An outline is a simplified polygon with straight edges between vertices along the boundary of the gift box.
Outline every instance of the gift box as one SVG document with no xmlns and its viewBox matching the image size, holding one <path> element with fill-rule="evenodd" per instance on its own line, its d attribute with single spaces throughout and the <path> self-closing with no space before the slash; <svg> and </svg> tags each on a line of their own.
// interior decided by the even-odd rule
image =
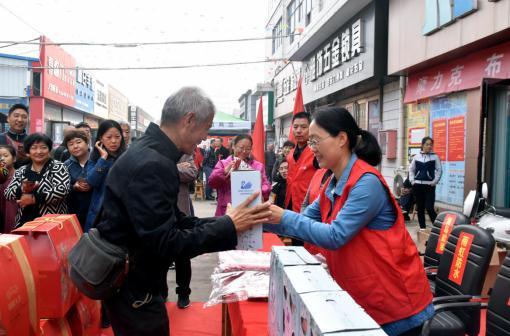
<svg viewBox="0 0 510 336">
<path fill-rule="evenodd" d="M 39 324 L 40 328 L 40 336 L 69 336 L 73 335 L 70 328 L 69 324 L 67 320 L 63 318 L 59 319 L 42 319 Z"/>
<path fill-rule="evenodd" d="M 78 241 L 82 233 L 80 225 L 75 215 L 46 215 L 24 225 L 12 232 L 25 236 L 34 262 L 34 271 L 39 279 L 36 283 L 37 297 L 37 307 L 39 318 L 54 319 L 63 318 L 71 307 L 79 299 L 79 292 L 70 279 L 67 260 L 68 254 L 71 249 Z"/>
<path fill-rule="evenodd" d="M 34 265 L 25 237 L 11 234 L 0 234 L 0 262 L 2 275 L 0 277 L 0 332 L 3 328 L 4 334 L 11 335 L 39 335 L 39 319 L 37 313 L 37 301 L 35 279 L 33 271 Z"/>
<path fill-rule="evenodd" d="M 93 300 L 83 295 L 81 295 L 79 299 L 70 310 L 68 314 L 68 320 L 73 336 L 95 336 L 100 335 L 101 307 L 100 301 Z"/>
<path fill-rule="evenodd" d="M 268 331 L 270 336 L 282 335 L 284 330 L 284 307 L 288 307 L 287 315 L 289 319 L 293 310 L 296 310 L 295 302 L 293 302 L 290 293 L 284 293 L 283 277 L 284 269 L 297 266 L 316 265 L 320 268 L 320 262 L 302 247 L 290 246 L 273 246 L 272 251 L 270 265 L 269 303 L 268 312 Z"/>
</svg>

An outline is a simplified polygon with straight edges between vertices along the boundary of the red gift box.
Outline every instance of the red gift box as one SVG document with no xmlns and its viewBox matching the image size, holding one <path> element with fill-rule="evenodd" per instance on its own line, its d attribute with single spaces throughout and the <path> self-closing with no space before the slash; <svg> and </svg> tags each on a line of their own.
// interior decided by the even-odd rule
<svg viewBox="0 0 510 336">
<path fill-rule="evenodd" d="M 4 333 L 8 335 L 39 335 L 39 321 L 37 313 L 36 290 L 35 278 L 33 273 L 34 265 L 26 240 L 23 236 L 8 234 L 0 234 L 0 263 L 1 267 L 0 286 L 0 332 L 3 328 Z"/>
<path fill-rule="evenodd" d="M 34 263 L 34 271 L 39 279 L 36 283 L 37 295 L 37 308 L 39 317 L 46 319 L 56 319 L 63 318 L 79 297 L 79 293 L 69 277 L 67 258 L 69 251 L 78 241 L 83 232 L 75 215 L 47 215 L 25 224 L 12 233 L 25 235 Z"/>
<path fill-rule="evenodd" d="M 42 336 L 69 336 L 73 335 L 70 328 L 69 324 L 67 320 L 62 318 L 63 319 L 44 319 L 40 320 L 40 331 Z"/>
<path fill-rule="evenodd" d="M 96 301 L 82 295 L 69 312 L 68 319 L 73 336 L 96 336 L 100 334 L 101 308 L 100 301 Z"/>
</svg>

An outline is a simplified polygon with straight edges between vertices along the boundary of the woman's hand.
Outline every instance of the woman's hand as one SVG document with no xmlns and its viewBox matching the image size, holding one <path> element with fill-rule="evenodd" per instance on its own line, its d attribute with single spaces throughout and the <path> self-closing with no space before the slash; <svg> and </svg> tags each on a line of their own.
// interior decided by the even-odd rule
<svg viewBox="0 0 510 336">
<path fill-rule="evenodd" d="M 229 175 L 232 170 L 234 165 L 234 161 L 232 161 L 225 167 L 224 171 L 224 175 L 226 176 L 230 176 Z"/>
<path fill-rule="evenodd" d="M 22 208 L 26 208 L 24 207 L 35 204 L 35 198 L 33 194 L 23 194 L 20 199 L 15 202 Z"/>
<path fill-rule="evenodd" d="M 274 224 L 278 224 L 280 223 L 284 213 L 284 209 L 281 208 L 275 205 L 271 205 L 269 209 L 270 209 L 271 213 L 271 216 L 269 220 L 269 223 Z"/>
<path fill-rule="evenodd" d="M 100 155 L 100 157 L 104 159 L 105 161 L 108 157 L 108 153 L 104 148 L 101 142 L 99 141 L 97 141 L 95 145 L 95 147 L 98 151 Z"/>
<path fill-rule="evenodd" d="M 81 192 L 87 192 L 91 189 L 89 184 L 85 181 L 76 181 L 73 187 L 76 191 Z"/>
</svg>

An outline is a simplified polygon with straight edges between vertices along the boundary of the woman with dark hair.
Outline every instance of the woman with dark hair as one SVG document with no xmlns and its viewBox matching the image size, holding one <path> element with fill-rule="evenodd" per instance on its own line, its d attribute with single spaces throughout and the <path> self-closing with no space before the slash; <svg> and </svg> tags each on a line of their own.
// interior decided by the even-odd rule
<svg viewBox="0 0 510 336">
<path fill-rule="evenodd" d="M 431 221 L 433 224 L 437 216 L 434 208 L 436 184 L 437 185 L 441 177 L 441 165 L 440 158 L 432 151 L 434 142 L 431 137 L 423 137 L 421 144 L 421 152 L 414 156 L 409 168 L 409 180 L 412 184 L 413 194 L 415 198 L 417 209 L 419 226 L 421 231 L 426 228 L 425 215 L 425 208 L 427 211 Z"/>
<path fill-rule="evenodd" d="M 71 191 L 68 200 L 68 209 L 70 214 L 76 214 L 83 230 L 85 229 L 85 225 L 91 200 L 92 192 L 91 187 L 87 182 L 87 176 L 95 167 L 89 159 L 89 147 L 88 145 L 89 139 L 86 133 L 81 130 L 76 129 L 68 132 L 64 138 L 63 143 L 71 157 L 64 162 L 68 169 L 71 181 Z"/>
<path fill-rule="evenodd" d="M 217 207 L 215 216 L 223 216 L 226 212 L 227 204 L 231 202 L 231 194 L 230 175 L 233 170 L 257 170 L 261 172 L 262 178 L 262 184 L 261 186 L 263 199 L 267 200 L 271 190 L 271 186 L 265 173 L 265 168 L 262 163 L 251 158 L 250 154 L 252 149 L 253 141 L 250 135 L 246 134 L 242 134 L 235 137 L 232 144 L 233 155 L 228 156 L 226 159 L 218 161 L 209 178 L 208 183 L 211 188 L 217 189 L 218 196 L 217 201 Z"/>
<path fill-rule="evenodd" d="M 56 160 L 50 159 L 50 151 L 52 147 L 52 140 L 46 135 L 39 133 L 35 133 L 26 137 L 23 144 L 25 151 L 30 159 L 29 163 L 17 169 L 11 182 L 4 192 L 5 196 L 7 200 L 16 200 L 19 207 L 16 217 L 16 228 L 29 221 L 46 214 L 67 214 L 67 209 L 66 198 L 70 191 L 70 179 L 68 171 L 64 164 Z"/>
<path fill-rule="evenodd" d="M 7 200 L 4 195 L 4 191 L 11 182 L 15 172 L 14 164 L 16 161 L 16 149 L 11 145 L 0 145 L 0 171 L 1 169 L 0 178 L 0 233 L 9 233 L 14 229 L 16 214 L 17 214 L 18 206 L 15 200 Z"/>
<path fill-rule="evenodd" d="M 122 134 L 121 126 L 115 121 L 111 120 L 104 120 L 99 126 L 93 152 L 91 154 L 89 159 L 94 167 L 90 171 L 85 180 L 92 189 L 92 195 L 85 225 L 85 232 L 87 232 L 92 226 L 96 216 L 100 210 L 105 190 L 105 181 L 108 174 L 109 170 L 115 161 L 125 150 L 125 143 Z"/>
<path fill-rule="evenodd" d="M 271 223 L 280 223 L 280 225 L 265 225 L 265 229 L 284 235 L 300 239 L 318 246 L 321 254 L 325 256 L 331 274 L 341 287 L 346 290 L 389 335 L 419 334 L 419 327 L 433 315 L 432 294 L 417 249 L 405 226 L 402 213 L 385 180 L 375 167 L 381 160 L 381 150 L 374 135 L 359 128 L 351 114 L 343 108 L 327 107 L 317 111 L 309 129 L 309 145 L 320 167 L 331 170 L 333 174 L 321 189 L 319 197 L 300 214 L 271 205 Z"/>
</svg>

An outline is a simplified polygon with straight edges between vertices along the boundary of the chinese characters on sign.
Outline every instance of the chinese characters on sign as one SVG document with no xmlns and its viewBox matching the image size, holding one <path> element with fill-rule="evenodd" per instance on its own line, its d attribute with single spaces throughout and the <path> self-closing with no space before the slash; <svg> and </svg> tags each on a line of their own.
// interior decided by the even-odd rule
<svg viewBox="0 0 510 336">
<path fill-rule="evenodd" d="M 510 77 L 510 41 L 503 44 L 484 50 L 470 54 L 456 60 L 409 76 L 408 85 L 405 96 L 405 102 L 407 103 L 441 94 L 475 88 L 480 86 L 484 78 L 493 78 L 504 79 Z"/>
<path fill-rule="evenodd" d="M 474 237 L 474 235 L 465 232 L 461 232 L 456 248 L 449 274 L 448 279 L 460 286 L 461 285 L 469 253 Z"/>
<path fill-rule="evenodd" d="M 441 254 L 443 254 L 448 238 L 453 228 L 454 223 L 456 219 L 456 215 L 452 214 L 447 214 L 449 215 L 446 215 L 442 226 L 440 232 L 436 248 L 436 253 Z"/>
<path fill-rule="evenodd" d="M 364 38 L 363 21 L 360 18 L 351 25 L 342 30 L 340 36 L 335 36 L 331 41 L 327 43 L 311 57 L 306 66 L 305 73 L 305 84 L 315 81 L 328 72 L 349 61 L 364 52 Z M 341 71 L 319 85 L 314 87 L 314 91 L 319 91 L 324 87 L 332 84 L 363 70 L 363 62 L 362 60 L 353 64 L 344 70 Z"/>
</svg>

